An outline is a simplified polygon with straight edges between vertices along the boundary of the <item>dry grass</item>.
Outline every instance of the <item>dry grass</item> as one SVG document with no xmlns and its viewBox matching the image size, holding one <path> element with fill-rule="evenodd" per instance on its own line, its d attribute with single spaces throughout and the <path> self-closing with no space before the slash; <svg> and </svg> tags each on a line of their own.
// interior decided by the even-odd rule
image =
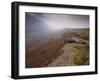
<svg viewBox="0 0 100 81">
<path fill-rule="evenodd" d="M 82 65 L 89 64 L 89 47 L 86 45 L 78 45 L 73 47 L 79 50 L 79 52 L 75 54 L 74 59 L 74 63 L 77 65 Z"/>
</svg>

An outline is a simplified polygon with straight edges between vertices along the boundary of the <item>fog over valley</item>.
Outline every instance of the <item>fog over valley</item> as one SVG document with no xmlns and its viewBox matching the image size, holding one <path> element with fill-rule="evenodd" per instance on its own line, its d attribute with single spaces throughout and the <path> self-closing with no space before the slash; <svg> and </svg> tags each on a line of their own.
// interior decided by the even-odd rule
<svg viewBox="0 0 100 81">
<path fill-rule="evenodd" d="M 47 38 L 50 38 L 55 37 L 55 38 L 59 37 L 66 32 L 72 31 L 72 29 L 79 28 L 88 28 L 89 26 L 89 16 L 87 15 L 79 15 L 63 14 L 59 14 L 43 13 L 38 13 L 26 12 L 25 15 L 25 38 L 27 43 L 39 41 L 45 40 L 45 41 L 49 39 Z"/>
</svg>

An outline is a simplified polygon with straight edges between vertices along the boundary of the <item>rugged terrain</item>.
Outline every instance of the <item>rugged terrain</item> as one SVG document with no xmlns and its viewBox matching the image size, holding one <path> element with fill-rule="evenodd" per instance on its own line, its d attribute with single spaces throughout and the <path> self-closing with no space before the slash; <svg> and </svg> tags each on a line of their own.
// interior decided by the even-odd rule
<svg viewBox="0 0 100 81">
<path fill-rule="evenodd" d="M 46 41 L 44 40 L 41 41 L 41 43 L 35 42 L 35 45 L 34 42 L 31 42 L 30 46 L 29 44 L 27 45 L 26 43 L 26 68 L 43 67 L 48 67 L 63 66 L 67 66 L 84 65 L 89 65 L 89 29 L 87 28 L 83 28 L 81 29 L 72 29 L 69 33 L 68 31 L 64 31 L 64 33 L 59 32 L 61 33 L 48 37 Z M 57 36 L 58 35 L 60 36 Z"/>
</svg>

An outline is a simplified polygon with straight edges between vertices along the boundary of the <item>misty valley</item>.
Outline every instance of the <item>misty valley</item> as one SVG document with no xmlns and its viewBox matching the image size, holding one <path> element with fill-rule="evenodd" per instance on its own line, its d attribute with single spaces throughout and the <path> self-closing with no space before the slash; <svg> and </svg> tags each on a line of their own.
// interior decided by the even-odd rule
<svg viewBox="0 0 100 81">
<path fill-rule="evenodd" d="M 38 13 L 26 12 L 26 16 L 25 33 L 25 67 L 27 68 L 44 67 L 51 67 L 68 66 L 78 66 L 89 65 L 89 29 L 89 16 L 87 15 L 68 15 L 56 14 Z"/>
<path fill-rule="evenodd" d="M 29 40 L 26 40 L 27 44 L 26 42 L 26 66 L 27 68 L 38 67 L 42 67 L 46 66 L 47 68 L 47 66 L 51 67 L 58 66 L 65 66 L 82 65 L 88 65 L 89 63 L 89 29 L 71 29 L 69 32 L 67 28 L 65 32 L 65 30 L 56 32 L 57 33 L 51 33 L 47 35 L 48 34 L 44 35 L 42 34 L 38 35 L 40 36 L 39 38 L 36 34 L 36 36 L 33 36 L 33 38 Z M 35 38 L 36 37 L 38 38 Z"/>
</svg>

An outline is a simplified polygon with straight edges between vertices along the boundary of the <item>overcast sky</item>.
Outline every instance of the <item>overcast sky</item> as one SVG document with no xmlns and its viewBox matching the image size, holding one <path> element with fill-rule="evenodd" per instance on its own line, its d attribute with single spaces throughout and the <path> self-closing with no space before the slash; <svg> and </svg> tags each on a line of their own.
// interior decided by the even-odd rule
<svg viewBox="0 0 100 81">
<path fill-rule="evenodd" d="M 25 21 L 26 25 L 26 31 L 29 32 L 44 32 L 46 29 L 46 31 L 53 30 L 55 31 L 60 29 L 69 28 L 88 28 L 89 26 L 89 16 L 87 15 L 78 15 L 64 14 L 52 14 L 48 13 L 50 14 L 46 13 L 36 13 L 26 12 L 25 18 L 27 19 L 25 19 L 26 23 Z"/>
</svg>

